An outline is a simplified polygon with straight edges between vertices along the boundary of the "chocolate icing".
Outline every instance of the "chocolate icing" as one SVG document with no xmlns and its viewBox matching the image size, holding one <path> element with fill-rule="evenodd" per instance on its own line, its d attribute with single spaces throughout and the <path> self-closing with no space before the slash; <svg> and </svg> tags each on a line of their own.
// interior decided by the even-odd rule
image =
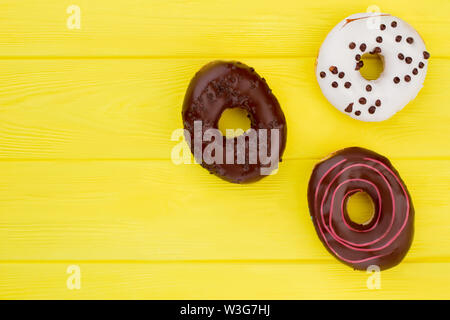
<svg viewBox="0 0 450 320">
<path fill-rule="evenodd" d="M 412 243 L 414 228 L 414 211 L 412 201 L 406 187 L 397 172 L 386 158 L 372 151 L 355 147 L 339 150 L 329 158 L 316 165 L 310 178 L 308 192 L 308 200 L 310 212 L 316 231 L 320 239 L 329 252 L 342 262 L 356 269 L 365 270 L 371 265 L 377 265 L 382 270 L 390 268 L 400 263 L 408 251 Z M 370 196 L 376 209 L 373 217 L 368 224 L 357 224 L 349 218 L 346 208 L 349 197 L 356 192 L 365 192 Z M 330 219 L 330 210 L 332 214 Z"/>
<path fill-rule="evenodd" d="M 363 17 L 356 18 L 350 19 L 349 18 L 345 19 L 346 21 L 346 22 L 342 27 L 342 28 L 346 26 L 348 24 L 354 21 L 356 21 L 358 20 L 372 18 L 384 16 L 390 16 L 390 14 L 383 14 L 373 15 L 374 14 Z"/>
<path fill-rule="evenodd" d="M 203 121 L 202 133 L 211 128 L 218 129 L 218 122 L 224 110 L 228 108 L 241 108 L 247 111 L 251 122 L 251 128 L 256 130 L 263 129 L 268 129 L 268 148 L 270 152 L 270 129 L 279 129 L 279 138 L 278 149 L 280 161 L 285 148 L 287 131 L 286 120 L 279 104 L 265 80 L 258 75 L 255 70 L 239 62 L 214 61 L 204 66 L 194 77 L 190 83 L 185 96 L 182 113 L 184 128 L 190 132 L 190 139 L 187 139 L 194 156 L 194 121 Z M 270 167 L 270 165 L 263 165 L 258 156 L 257 163 L 249 163 L 249 145 L 248 138 L 246 135 L 245 144 L 245 163 L 238 164 L 236 150 L 235 151 L 233 164 L 225 164 L 225 150 L 223 150 L 224 160 L 221 164 L 208 164 L 196 157 L 196 161 L 212 173 L 228 181 L 236 183 L 244 183 L 256 181 L 264 177 L 261 173 L 261 167 Z M 228 140 L 236 146 L 237 138 L 227 138 L 222 136 L 224 149 Z M 209 142 L 202 142 L 202 153 Z"/>
</svg>

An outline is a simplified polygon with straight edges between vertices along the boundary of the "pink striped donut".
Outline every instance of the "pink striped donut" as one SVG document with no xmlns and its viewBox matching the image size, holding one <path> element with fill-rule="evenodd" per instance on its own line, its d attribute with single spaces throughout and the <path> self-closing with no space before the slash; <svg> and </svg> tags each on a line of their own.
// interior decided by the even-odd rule
<svg viewBox="0 0 450 320">
<path fill-rule="evenodd" d="M 397 172 L 386 158 L 372 151 L 355 147 L 339 150 L 330 157 L 316 165 L 309 182 L 308 195 L 308 200 L 310 212 L 317 234 L 327 250 L 339 260 L 355 269 L 364 270 L 371 265 L 377 265 L 382 270 L 390 268 L 400 263 L 408 251 L 412 243 L 414 228 L 414 210 L 411 198 L 406 187 Z M 371 220 L 365 224 L 357 224 L 349 218 L 346 208 L 349 197 L 358 192 L 365 192 L 370 196 L 374 204 L 375 211 Z"/>
</svg>

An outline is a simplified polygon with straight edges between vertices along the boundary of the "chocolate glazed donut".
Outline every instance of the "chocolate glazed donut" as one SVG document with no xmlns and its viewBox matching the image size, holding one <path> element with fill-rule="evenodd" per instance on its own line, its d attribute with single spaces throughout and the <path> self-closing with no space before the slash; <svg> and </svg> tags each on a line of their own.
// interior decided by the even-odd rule
<svg viewBox="0 0 450 320">
<path fill-rule="evenodd" d="M 378 265 L 381 270 L 390 268 L 401 262 L 411 245 L 413 237 L 414 221 L 414 210 L 408 190 L 388 159 L 374 152 L 360 148 L 354 147 L 341 150 L 315 166 L 309 183 L 308 198 L 310 212 L 317 234 L 329 252 L 342 262 L 356 269 L 364 270 L 371 265 Z M 369 223 L 363 225 L 354 223 L 349 217 L 346 208 L 347 200 L 352 194 L 363 191 L 368 194 L 374 203 L 375 213 Z"/>
<path fill-rule="evenodd" d="M 236 183 L 245 183 L 257 181 L 271 172 L 272 168 L 270 163 L 261 160 L 260 152 L 264 151 L 270 157 L 276 156 L 275 167 L 276 169 L 285 148 L 287 131 L 285 117 L 277 100 L 265 80 L 258 75 L 255 70 L 239 62 L 214 61 L 206 65 L 198 72 L 191 81 L 185 96 L 182 113 L 186 139 L 197 162 L 212 173 L 228 181 Z M 212 162 L 205 160 L 202 156 L 209 143 L 202 138 L 208 129 L 218 129 L 218 123 L 223 111 L 228 108 L 241 108 L 247 111 L 251 122 L 251 128 L 240 137 L 228 138 L 220 134 L 221 144 L 224 150 L 219 149 L 220 155 L 215 154 L 221 161 Z M 201 134 L 195 134 L 196 124 L 201 121 Z M 227 145 L 232 145 L 234 150 L 230 153 L 225 150 Z M 261 139 L 261 129 L 266 132 L 266 139 Z M 251 138 L 251 133 L 256 134 L 257 138 L 257 144 Z M 268 173 L 262 173 L 262 168 L 270 168 Z M 257 150 L 253 150 L 250 146 L 257 146 Z M 255 152 L 258 155 L 255 162 Z M 278 133 L 274 134 L 274 128 Z M 277 154 L 273 154 L 272 149 Z"/>
</svg>

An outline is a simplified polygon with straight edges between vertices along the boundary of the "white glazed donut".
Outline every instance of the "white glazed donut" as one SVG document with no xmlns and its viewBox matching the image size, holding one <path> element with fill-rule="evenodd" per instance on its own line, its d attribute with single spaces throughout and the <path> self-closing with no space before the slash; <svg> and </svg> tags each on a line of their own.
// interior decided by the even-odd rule
<svg viewBox="0 0 450 320">
<path fill-rule="evenodd" d="M 359 13 L 350 16 L 339 23 L 328 35 L 322 45 L 316 61 L 316 76 L 321 89 L 326 98 L 339 110 L 355 119 L 366 121 L 382 121 L 388 119 L 416 97 L 423 85 L 428 65 L 427 60 L 430 56 L 420 35 L 406 22 L 396 17 L 386 14 Z M 377 80 L 367 80 L 360 74 L 359 70 L 363 65 L 360 57 L 366 53 L 379 54 L 384 64 L 384 69 Z"/>
</svg>

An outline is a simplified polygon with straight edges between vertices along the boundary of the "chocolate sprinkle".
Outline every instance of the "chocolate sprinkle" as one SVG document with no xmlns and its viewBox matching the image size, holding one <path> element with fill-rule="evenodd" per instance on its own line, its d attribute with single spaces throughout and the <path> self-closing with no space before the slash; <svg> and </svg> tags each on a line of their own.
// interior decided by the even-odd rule
<svg viewBox="0 0 450 320">
<path fill-rule="evenodd" d="M 415 40 L 411 37 L 409 37 L 406 39 L 407 43 L 412 44 L 414 41 Z"/>
<path fill-rule="evenodd" d="M 381 106 L 381 100 L 377 99 L 375 103 L 375 104 L 377 107 Z"/>
<path fill-rule="evenodd" d="M 332 86 L 333 88 L 337 88 L 338 87 L 338 83 L 334 81 L 333 83 L 332 81 Z"/>
<path fill-rule="evenodd" d="M 363 61 L 359 61 L 356 66 L 355 70 L 358 70 L 364 66 L 364 65 Z"/>
<path fill-rule="evenodd" d="M 359 99 L 359 103 L 363 105 L 366 104 L 367 101 L 366 98 L 362 97 Z"/>
<path fill-rule="evenodd" d="M 399 77 L 395 77 L 393 80 L 395 84 L 396 82 L 396 84 L 400 82 L 400 78 Z"/>
<path fill-rule="evenodd" d="M 396 42 L 400 42 L 402 40 L 402 36 L 398 35 L 397 35 L 395 39 Z"/>
<path fill-rule="evenodd" d="M 325 78 L 326 77 L 326 73 L 322 71 L 321 73 L 320 71 L 320 76 L 321 78 Z"/>
<path fill-rule="evenodd" d="M 397 22 L 395 21 L 394 20 L 391 24 L 391 25 L 393 28 L 397 27 Z"/>
<path fill-rule="evenodd" d="M 350 88 L 351 87 L 351 83 L 349 82 L 345 82 L 344 86 L 346 87 L 344 88 Z"/>
<path fill-rule="evenodd" d="M 358 53 L 355 57 L 356 62 L 357 61 L 360 61 L 361 57 L 360 53 L 359 55 Z"/>
<path fill-rule="evenodd" d="M 356 46 L 357 45 L 353 42 L 352 41 L 349 45 L 350 50 L 351 49 L 354 49 Z"/>
<path fill-rule="evenodd" d="M 386 25 L 385 24 L 381 24 L 380 26 L 380 30 L 385 30 L 386 29 Z"/>
<path fill-rule="evenodd" d="M 424 63 L 422 62 L 419 63 L 419 68 L 423 69 L 422 68 L 424 67 Z"/>
<path fill-rule="evenodd" d="M 406 75 L 404 78 L 405 81 L 408 82 L 412 79 L 411 78 L 409 75 Z"/>
<path fill-rule="evenodd" d="M 361 110 L 360 112 L 359 110 L 355 112 L 356 117 L 357 116 L 361 115 Z"/>
<path fill-rule="evenodd" d="M 406 63 L 409 64 L 412 62 L 412 58 L 410 57 L 406 57 L 405 60 Z"/>
<path fill-rule="evenodd" d="M 331 73 L 336 74 L 338 73 L 338 70 L 336 66 L 331 66 L 329 69 Z"/>
<path fill-rule="evenodd" d="M 344 72 L 340 72 L 338 76 L 340 76 L 338 77 L 342 79 L 345 75 L 345 73 Z"/>
<path fill-rule="evenodd" d="M 367 47 L 366 44 L 365 45 L 364 43 L 360 45 L 360 49 L 363 53 L 365 51 Z"/>
<path fill-rule="evenodd" d="M 417 75 L 418 73 L 418 69 L 416 68 L 414 68 L 412 72 L 414 74 L 412 75 Z"/>
<path fill-rule="evenodd" d="M 371 106 L 368 110 L 370 114 L 371 114 L 375 113 L 376 109 L 374 106 Z"/>
<path fill-rule="evenodd" d="M 366 91 L 370 92 L 371 90 L 372 92 L 372 86 L 371 85 L 367 85 L 366 87 Z"/>
<path fill-rule="evenodd" d="M 382 43 L 383 41 L 382 37 L 380 36 L 379 35 L 376 39 L 376 40 L 378 43 Z"/>
<path fill-rule="evenodd" d="M 399 59 L 402 60 L 404 59 L 404 55 L 401 53 L 399 53 L 398 56 Z"/>
<path fill-rule="evenodd" d="M 430 55 L 427 51 L 424 51 L 423 53 L 424 59 L 429 59 Z"/>
<path fill-rule="evenodd" d="M 346 107 L 345 111 L 349 113 L 352 112 L 353 107 L 353 103 L 351 103 Z"/>
</svg>

